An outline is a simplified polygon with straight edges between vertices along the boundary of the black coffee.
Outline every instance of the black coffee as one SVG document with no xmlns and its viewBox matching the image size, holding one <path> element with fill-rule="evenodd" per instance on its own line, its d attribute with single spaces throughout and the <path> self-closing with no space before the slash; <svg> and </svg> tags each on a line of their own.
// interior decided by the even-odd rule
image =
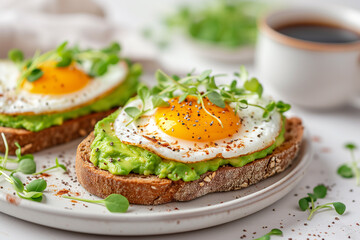
<svg viewBox="0 0 360 240">
<path fill-rule="evenodd" d="M 324 43 L 349 43 L 353 42 L 360 41 L 360 35 L 357 33 L 347 29 L 335 26 L 319 23 L 298 23 L 292 24 L 282 26 L 276 29 L 279 32 L 290 37 L 308 41 Z"/>
</svg>

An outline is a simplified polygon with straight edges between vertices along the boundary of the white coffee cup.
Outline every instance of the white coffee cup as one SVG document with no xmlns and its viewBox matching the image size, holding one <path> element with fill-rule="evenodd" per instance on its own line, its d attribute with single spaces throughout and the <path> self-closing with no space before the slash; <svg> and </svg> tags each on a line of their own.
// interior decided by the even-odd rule
<svg viewBox="0 0 360 240">
<path fill-rule="evenodd" d="M 260 30 L 257 46 L 255 62 L 259 77 L 265 85 L 285 100 L 298 105 L 313 108 L 331 108 L 341 106 L 350 102 L 354 102 L 360 95 L 360 41 L 349 43 L 328 43 L 312 42 L 290 37 L 276 31 L 277 28 L 286 24 L 297 23 L 305 21 L 309 21 L 329 23 L 349 29 L 360 34 L 360 11 L 348 8 L 336 6 L 325 6 L 319 7 L 301 7 L 284 9 L 269 14 L 260 20 L 259 26 Z"/>
</svg>

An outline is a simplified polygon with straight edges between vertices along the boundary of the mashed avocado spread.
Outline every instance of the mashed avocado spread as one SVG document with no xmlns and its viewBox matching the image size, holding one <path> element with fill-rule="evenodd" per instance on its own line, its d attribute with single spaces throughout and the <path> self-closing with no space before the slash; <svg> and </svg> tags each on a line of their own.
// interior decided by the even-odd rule
<svg viewBox="0 0 360 240">
<path fill-rule="evenodd" d="M 94 112 L 98 112 L 105 111 L 117 106 L 123 106 L 127 101 L 131 97 L 136 93 L 138 83 L 138 79 L 141 74 L 141 69 L 139 65 L 135 64 L 130 66 L 129 74 L 125 81 L 117 88 L 110 94 L 103 98 L 89 105 L 73 110 L 66 112 L 50 114 L 38 115 L 22 115 L 12 116 L 0 114 L 0 126 L 6 127 L 17 128 L 22 128 L 31 131 L 36 132 L 55 125 L 61 125 L 64 121 L 86 115 Z"/>
<path fill-rule="evenodd" d="M 283 123 L 282 129 L 274 144 L 263 150 L 248 155 L 230 159 L 217 158 L 201 162 L 187 164 L 169 160 L 163 159 L 155 154 L 139 147 L 125 144 L 118 139 L 111 127 L 120 111 L 116 112 L 104 119 L 98 122 L 95 128 L 95 138 L 91 146 L 91 160 L 93 164 L 101 169 L 106 170 L 115 175 L 126 175 L 130 173 L 136 173 L 144 175 L 148 175 L 152 174 L 156 175 L 160 178 L 168 178 L 175 181 L 181 179 L 184 181 L 193 181 L 199 179 L 200 175 L 209 171 L 216 171 L 220 166 L 229 165 L 236 167 L 241 167 L 254 160 L 262 158 L 272 153 L 275 148 L 284 142 L 284 136 L 285 128 Z"/>
</svg>

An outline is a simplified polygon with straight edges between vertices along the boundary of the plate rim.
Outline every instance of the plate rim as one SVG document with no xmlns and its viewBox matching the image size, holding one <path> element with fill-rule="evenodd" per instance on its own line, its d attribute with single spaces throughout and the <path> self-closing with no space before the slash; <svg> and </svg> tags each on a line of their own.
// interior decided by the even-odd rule
<svg viewBox="0 0 360 240">
<path fill-rule="evenodd" d="M 85 218 L 89 220 L 122 221 L 124 220 L 133 222 L 141 219 L 142 222 L 147 222 L 157 220 L 166 220 L 181 219 L 189 217 L 193 217 L 202 216 L 210 213 L 214 214 L 235 209 L 240 205 L 245 206 L 264 199 L 275 190 L 279 188 L 285 188 L 288 184 L 285 186 L 282 184 L 292 178 L 291 182 L 295 181 L 300 177 L 302 172 L 310 165 L 312 159 L 313 151 L 308 131 L 305 130 L 299 154 L 296 158 L 301 157 L 301 159 L 295 168 L 293 169 L 286 175 L 279 180 L 269 186 L 243 197 L 225 202 L 209 206 L 199 207 L 192 209 L 187 209 L 179 211 L 163 212 L 153 212 L 150 214 L 143 214 L 143 213 L 131 215 L 126 213 L 122 214 L 112 213 L 106 214 L 102 214 L 91 212 L 74 212 L 64 211 L 64 209 L 57 209 L 43 203 L 24 201 L 19 206 L 31 211 L 36 211 L 48 214 L 71 217 L 81 219 Z M 5 194 L 0 196 L 0 200 L 7 202 L 4 198 L 7 195 Z M 296 175 L 297 177 L 293 179 Z"/>
</svg>

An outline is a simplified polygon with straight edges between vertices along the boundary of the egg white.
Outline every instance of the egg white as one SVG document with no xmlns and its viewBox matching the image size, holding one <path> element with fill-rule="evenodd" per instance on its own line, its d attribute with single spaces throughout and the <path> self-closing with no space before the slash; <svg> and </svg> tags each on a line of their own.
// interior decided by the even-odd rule
<svg viewBox="0 0 360 240">
<path fill-rule="evenodd" d="M 265 121 L 262 116 L 263 111 L 256 107 L 249 106 L 248 108 L 242 110 L 237 113 L 242 121 L 238 123 L 238 132 L 230 137 L 210 142 L 198 142 L 185 140 L 173 137 L 166 134 L 157 126 L 154 116 L 155 110 L 148 113 L 126 127 L 131 118 L 122 109 L 115 121 L 114 126 L 115 133 L 119 140 L 126 144 L 137 146 L 150 151 L 165 159 L 173 160 L 185 163 L 190 163 L 208 160 L 218 157 L 228 159 L 250 154 L 264 149 L 272 145 L 279 134 L 281 130 L 282 124 L 281 116 L 278 112 L 274 112 L 269 121 Z M 139 100 L 134 100 L 126 106 L 132 106 L 141 107 L 143 103 Z M 150 107 L 152 101 L 146 101 L 145 110 Z M 261 100 L 249 99 L 249 103 L 258 103 Z"/>
<path fill-rule="evenodd" d="M 57 95 L 37 94 L 31 93 L 21 89 L 16 90 L 16 83 L 20 73 L 18 67 L 13 63 L 9 61 L 0 61 L 0 113 L 12 115 L 17 114 L 43 114 L 51 112 L 62 112 L 82 106 L 94 101 L 103 96 L 121 84 L 125 80 L 128 73 L 128 65 L 124 62 L 114 65 L 110 65 L 106 74 L 100 77 L 92 78 L 86 86 L 78 91 L 72 93 Z"/>
</svg>

